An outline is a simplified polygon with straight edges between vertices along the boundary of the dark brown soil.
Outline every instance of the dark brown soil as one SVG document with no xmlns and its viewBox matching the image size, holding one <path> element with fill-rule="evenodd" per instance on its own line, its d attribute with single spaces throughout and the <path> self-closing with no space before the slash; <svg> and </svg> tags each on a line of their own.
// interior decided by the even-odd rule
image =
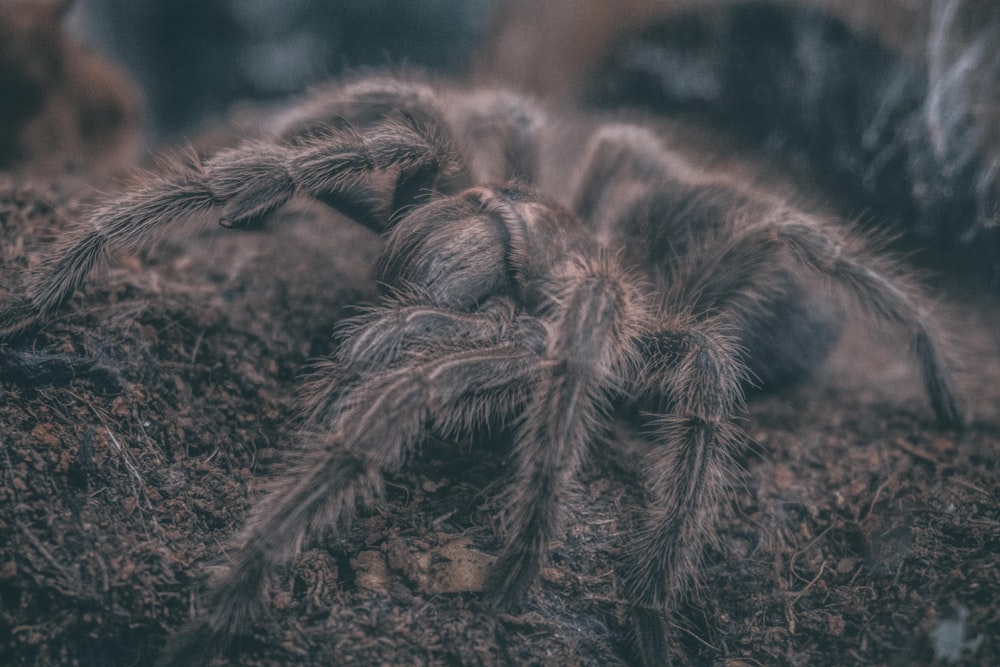
<svg viewBox="0 0 1000 667">
<path fill-rule="evenodd" d="M 296 202 L 254 231 L 230 232 L 208 224 L 174 233 L 150 252 L 117 260 L 105 276 L 96 278 L 39 334 L 0 351 L 0 665 L 148 665 L 168 635 L 190 617 L 205 567 L 215 563 L 293 444 L 296 383 L 311 359 L 330 350 L 333 324 L 374 293 L 370 268 L 380 246 L 375 237 L 321 207 Z M 856 327 L 813 385 L 753 402 L 745 425 L 751 436 L 730 503 L 721 508 L 719 545 L 709 549 L 700 599 L 677 611 L 675 652 L 681 663 L 728 665 L 945 665 L 943 640 L 969 641 L 955 664 L 988 666 L 1000 663 L 1000 303 L 958 285 L 944 293 L 955 305 L 956 338 L 967 368 L 960 379 L 973 423 L 962 433 L 936 430 L 904 345 Z M 609 665 L 624 663 L 628 638 L 617 563 L 637 499 L 626 456 L 614 448 L 596 453 L 566 514 L 566 528 L 522 615 L 498 615 L 481 604 L 475 591 L 482 571 L 499 548 L 495 505 L 503 474 L 503 445 L 431 442 L 407 471 L 391 478 L 381 511 L 362 517 L 345 535 L 310 544 L 272 589 L 271 614 L 219 664 L 496 665 Z M 1 288 L 16 289 L 14 277 L 36 258 L 42 243 L 78 216 L 92 191 L 69 177 L 47 181 L 0 177 Z M 964 620 L 950 636 L 948 620 Z"/>
</svg>

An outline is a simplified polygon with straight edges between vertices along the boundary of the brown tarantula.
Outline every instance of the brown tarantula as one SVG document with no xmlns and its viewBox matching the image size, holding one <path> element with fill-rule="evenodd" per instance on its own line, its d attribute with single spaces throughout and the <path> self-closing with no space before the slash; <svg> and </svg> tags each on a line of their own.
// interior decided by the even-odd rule
<svg viewBox="0 0 1000 667">
<path fill-rule="evenodd" d="M 514 608 L 524 601 L 558 530 L 560 505 L 590 446 L 600 441 L 615 414 L 638 420 L 654 441 L 642 472 L 648 507 L 631 542 L 625 596 L 632 611 L 638 660 L 650 666 L 669 660 L 666 616 L 691 587 L 739 444 L 743 389 L 801 379 L 827 356 L 847 310 L 829 305 L 831 293 L 843 293 L 873 316 L 907 333 L 934 411 L 942 426 L 957 426 L 963 421 L 945 356 L 920 292 L 845 225 L 795 209 L 784 200 L 687 161 L 651 125 L 551 111 L 504 91 L 455 89 L 411 79 L 376 76 L 317 93 L 283 118 L 274 134 L 169 168 L 95 210 L 82 227 L 61 240 L 47 263 L 30 276 L 24 296 L 0 310 L 0 336 L 10 339 L 32 328 L 68 298 L 105 254 L 132 249 L 175 220 L 213 211 L 225 227 L 249 226 L 299 193 L 320 200 L 385 236 L 377 273 L 386 293 L 380 304 L 344 325 L 337 352 L 318 365 L 306 392 L 299 458 L 286 480 L 258 506 L 234 549 L 228 569 L 213 582 L 204 614 L 173 641 L 162 661 L 177 665 L 204 661 L 261 613 L 270 576 L 314 533 L 341 525 L 382 495 L 384 481 L 429 434 L 461 438 L 490 426 L 508 426 L 516 432 L 505 517 L 506 544 L 491 571 L 484 596 L 495 607 Z"/>
</svg>

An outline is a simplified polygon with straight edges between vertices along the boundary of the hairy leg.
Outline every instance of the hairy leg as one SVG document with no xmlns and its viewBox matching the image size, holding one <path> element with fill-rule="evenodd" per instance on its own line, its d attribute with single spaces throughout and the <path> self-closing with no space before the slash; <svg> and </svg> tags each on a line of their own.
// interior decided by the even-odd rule
<svg viewBox="0 0 1000 667">
<path fill-rule="evenodd" d="M 907 335 L 923 376 L 924 386 L 938 421 L 944 427 L 960 427 L 964 419 L 951 374 L 951 364 L 941 345 L 941 334 L 926 305 L 927 299 L 916 285 L 912 284 L 887 260 L 875 256 L 867 250 L 862 240 L 822 221 L 789 214 L 762 221 L 735 236 L 731 243 L 742 247 L 735 255 L 755 253 L 760 258 L 755 261 L 731 264 L 730 277 L 744 267 L 742 290 L 767 290 L 768 282 L 760 282 L 756 288 L 748 286 L 761 275 L 750 266 L 764 262 L 787 265 L 786 257 L 849 296 L 865 310 L 880 319 L 898 327 Z"/>
<path fill-rule="evenodd" d="M 868 256 L 848 237 L 837 237 L 832 230 L 822 230 L 799 221 L 773 225 L 767 232 L 775 235 L 797 260 L 848 293 L 864 308 L 878 317 L 900 327 L 907 335 L 922 373 L 925 389 L 939 423 L 945 427 L 961 427 L 965 419 L 953 382 L 950 362 L 941 346 L 941 336 L 935 321 L 928 311 L 926 300 L 915 285 L 909 284 L 887 263 Z"/>
<path fill-rule="evenodd" d="M 603 256 L 568 262 L 551 274 L 549 320 L 550 335 L 545 363 L 529 400 L 513 453 L 515 469 L 506 500 L 508 541 L 499 559 L 492 569 L 485 597 L 491 604 L 505 609 L 520 606 L 537 575 L 558 525 L 559 513 L 569 481 L 576 472 L 587 449 L 604 426 L 610 393 L 621 388 L 624 378 L 637 363 L 635 343 L 647 316 L 642 298 L 612 259 Z"/>
<path fill-rule="evenodd" d="M 301 456 L 278 487 L 259 504 L 239 539 L 226 572 L 211 582 L 205 614 L 176 636 L 161 658 L 161 664 L 178 666 L 205 663 L 259 615 L 264 607 L 268 584 L 274 570 L 294 557 L 307 537 L 350 521 L 359 509 L 368 507 L 382 494 L 383 474 L 398 471 L 406 456 L 430 429 L 441 434 L 465 433 L 481 427 L 487 422 L 508 423 L 523 402 L 538 373 L 539 357 L 535 349 L 513 338 L 488 347 L 456 349 L 452 346 L 427 351 L 395 367 L 362 373 L 363 379 L 340 400 L 338 422 L 328 431 L 302 433 L 300 444 Z"/>
<path fill-rule="evenodd" d="M 408 291 L 394 294 L 375 307 L 338 325 L 339 347 L 333 355 L 316 363 L 304 383 L 302 418 L 307 429 L 316 430 L 333 428 L 339 418 L 341 398 L 367 376 L 385 369 L 397 367 L 419 355 L 433 351 L 444 340 L 465 347 L 489 347 L 515 339 L 521 340 L 541 354 L 544 334 L 539 324 L 526 318 L 518 318 L 512 301 L 506 298 L 493 298 L 478 311 L 460 312 L 433 305 L 421 292 Z"/>
<path fill-rule="evenodd" d="M 451 177 L 465 169 L 455 149 L 439 125 L 427 125 L 405 118 L 387 118 L 362 135 L 350 129 L 333 129 L 289 145 L 255 140 L 220 152 L 208 159 L 192 158 L 194 164 L 165 166 L 162 174 L 150 175 L 120 196 L 94 209 L 79 226 L 54 244 L 46 260 L 30 274 L 22 296 L 4 305 L 0 313 L 0 339 L 16 337 L 59 307 L 109 255 L 131 251 L 147 244 L 170 223 L 217 211 L 224 226 L 244 227 L 287 202 L 295 193 L 304 193 L 337 208 L 377 231 L 384 231 L 398 211 L 430 193 L 439 179 Z"/>
<path fill-rule="evenodd" d="M 632 607 L 636 651 L 643 665 L 662 665 L 670 662 L 666 615 L 692 589 L 700 566 L 701 550 L 714 528 L 714 516 L 731 472 L 733 454 L 743 437 L 734 420 L 741 411 L 743 371 L 731 341 L 708 327 L 679 321 L 645 337 L 643 347 L 648 362 L 640 375 L 639 393 L 661 398 L 665 412 L 651 423 L 655 444 L 644 467 L 649 511 L 632 547 L 632 560 L 627 582 L 627 595 Z"/>
</svg>

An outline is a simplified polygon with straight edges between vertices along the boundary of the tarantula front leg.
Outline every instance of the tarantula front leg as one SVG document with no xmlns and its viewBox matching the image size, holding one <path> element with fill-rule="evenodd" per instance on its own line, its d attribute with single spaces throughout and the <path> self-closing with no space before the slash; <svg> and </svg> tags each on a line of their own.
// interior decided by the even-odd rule
<svg viewBox="0 0 1000 667">
<path fill-rule="evenodd" d="M 437 184 L 457 176 L 466 169 L 442 123 L 422 122 L 402 113 L 384 119 L 361 132 L 348 127 L 312 132 L 287 143 L 251 143 L 220 153 L 205 165 L 206 183 L 222 207 L 221 222 L 226 226 L 244 226 L 284 204 L 296 191 L 322 201 L 376 231 L 384 231 L 395 213 L 432 194 Z"/>
<path fill-rule="evenodd" d="M 639 363 L 636 344 L 647 318 L 645 302 L 616 261 L 602 251 L 555 267 L 543 288 L 548 297 L 546 320 L 551 324 L 546 360 L 526 407 L 512 457 L 516 467 L 506 500 L 507 542 L 488 579 L 485 600 L 498 608 L 515 608 L 521 605 L 542 564 L 557 527 L 559 513 L 569 481 L 606 422 L 610 395 L 623 387 L 624 379 Z"/>
<path fill-rule="evenodd" d="M 731 341 L 703 323 L 679 322 L 643 337 L 642 348 L 647 361 L 634 388 L 640 396 L 649 396 L 661 406 L 650 430 L 655 442 L 643 469 L 650 508 L 631 551 L 632 559 L 627 581 L 627 598 L 632 606 L 636 652 L 644 665 L 662 665 L 670 662 L 665 618 L 678 599 L 682 599 L 691 589 L 698 572 L 702 548 L 712 528 L 715 513 L 732 465 L 732 454 L 743 438 L 734 421 L 742 408 L 742 386 L 744 371 Z"/>
<path fill-rule="evenodd" d="M 510 338 L 515 327 L 520 338 L 540 354 L 543 348 L 544 333 L 537 322 L 517 316 L 514 303 L 507 297 L 492 297 L 476 312 L 463 312 L 443 309 L 436 305 L 425 295 L 412 288 L 385 298 L 383 304 L 339 324 L 337 328 L 341 342 L 334 356 L 315 363 L 303 386 L 303 417 L 307 429 L 332 429 L 337 422 L 342 397 L 368 375 L 382 369 L 396 367 L 446 340 L 467 347 L 490 347 Z"/>
<path fill-rule="evenodd" d="M 263 611 L 268 583 L 274 570 L 291 559 L 308 536 L 348 523 L 360 508 L 369 507 L 382 494 L 384 474 L 398 471 L 407 455 L 431 430 L 445 436 L 477 430 L 490 423 L 509 423 L 536 382 L 541 351 L 533 330 L 524 335 L 520 326 L 497 327 L 495 316 L 456 313 L 450 324 L 455 329 L 467 329 L 469 339 L 486 338 L 485 331 L 492 331 L 493 344 L 462 344 L 462 336 L 456 341 L 425 341 L 418 350 L 396 355 L 394 365 L 364 367 L 355 374 L 356 378 L 332 408 L 336 418 L 308 423 L 299 440 L 300 457 L 274 491 L 260 503 L 238 540 L 225 573 L 211 582 L 205 615 L 175 636 L 159 662 L 177 667 L 205 663 Z M 369 322 L 369 328 L 385 329 L 396 322 L 390 312 L 380 321 Z M 447 311 L 425 309 L 424 316 L 446 320 Z M 364 338 L 364 328 L 353 339 Z M 352 338 L 343 345 L 352 347 Z"/>
<path fill-rule="evenodd" d="M 166 173 L 149 177 L 135 188 L 93 210 L 78 228 L 62 237 L 49 252 L 48 260 L 30 274 L 23 297 L 9 300 L 0 311 L 0 339 L 16 337 L 60 306 L 81 284 L 94 267 L 111 254 L 135 251 L 171 222 L 218 210 L 223 226 L 244 227 L 287 202 L 297 192 L 319 199 L 379 232 L 384 231 L 396 212 L 431 192 L 437 182 L 463 172 L 463 164 L 441 126 L 400 117 L 386 119 L 366 129 L 363 135 L 348 129 L 338 129 L 306 136 L 287 144 L 257 141 L 245 143 L 192 165 L 167 168 Z"/>
</svg>

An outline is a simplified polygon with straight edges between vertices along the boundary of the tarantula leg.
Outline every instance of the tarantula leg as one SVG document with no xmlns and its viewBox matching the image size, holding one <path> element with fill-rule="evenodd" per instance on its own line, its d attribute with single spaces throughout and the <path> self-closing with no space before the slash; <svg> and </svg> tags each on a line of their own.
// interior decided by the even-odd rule
<svg viewBox="0 0 1000 667">
<path fill-rule="evenodd" d="M 880 268 L 871 257 L 859 262 L 856 252 L 845 243 L 808 225 L 791 223 L 774 228 L 780 239 L 802 261 L 822 275 L 827 276 L 852 294 L 860 304 L 884 319 L 895 323 L 908 332 L 914 354 L 920 363 L 925 388 L 938 421 L 945 427 L 962 427 L 964 416 L 954 385 L 949 362 L 939 346 L 939 333 L 933 319 L 922 304 L 923 298 L 918 295 L 917 287 L 906 285 L 900 277 L 894 276 L 891 267 Z"/>
<path fill-rule="evenodd" d="M 0 339 L 19 335 L 60 306 L 82 283 L 91 270 L 109 255 L 138 248 L 166 224 L 221 208 L 220 223 L 230 227 L 245 227 L 288 201 L 298 191 L 335 207 L 375 231 L 383 231 L 392 223 L 394 214 L 431 193 L 440 180 L 458 177 L 465 169 L 455 146 L 440 125 L 403 116 L 386 118 L 360 134 L 350 129 L 335 129 L 302 137 L 295 143 L 247 142 L 192 166 L 168 168 L 166 175 L 150 176 L 133 189 L 95 209 L 80 225 L 52 247 L 48 259 L 29 277 L 25 296 L 5 305 L 0 314 Z"/>
<path fill-rule="evenodd" d="M 383 474 L 398 471 L 407 455 L 431 427 L 443 434 L 470 431 L 486 422 L 509 421 L 526 397 L 527 388 L 535 384 L 539 359 L 537 351 L 513 338 L 484 348 L 430 348 L 396 367 L 363 373 L 363 380 L 343 397 L 336 426 L 328 432 L 302 434 L 301 457 L 278 487 L 259 506 L 243 532 L 227 572 L 211 584 L 207 614 L 179 634 L 162 659 L 163 664 L 178 666 L 207 661 L 235 635 L 247 627 L 263 611 L 268 584 L 275 569 L 293 558 L 309 535 L 348 523 L 360 507 L 369 507 L 383 492 Z M 207 655 L 197 646 L 200 642 L 209 647 Z"/>
<path fill-rule="evenodd" d="M 880 319 L 895 325 L 908 334 L 913 353 L 919 363 L 926 392 L 939 423 L 945 427 L 961 427 L 965 419 L 951 373 L 951 363 L 941 345 L 938 327 L 924 304 L 926 298 L 889 261 L 874 256 L 860 239 L 853 239 L 832 226 L 816 220 L 803 219 L 800 214 L 782 211 L 732 237 L 711 263 L 699 267 L 698 276 L 685 287 L 694 311 L 726 314 L 737 326 L 757 316 L 761 301 L 784 280 L 775 269 L 783 264 L 778 258 L 786 253 L 815 275 L 847 294 L 863 308 Z"/>
<path fill-rule="evenodd" d="M 385 119 L 361 133 L 350 128 L 332 128 L 301 137 L 289 144 L 251 142 L 219 153 L 205 164 L 206 181 L 222 207 L 221 221 L 225 226 L 242 227 L 284 204 L 297 190 L 322 201 L 377 231 L 383 231 L 393 214 L 431 192 L 438 180 L 454 176 L 464 168 L 451 139 L 438 124 L 424 123 L 404 115 Z M 393 171 L 395 178 L 384 178 L 383 173 Z"/>
<path fill-rule="evenodd" d="M 767 264 L 779 253 L 788 252 L 800 263 L 848 294 L 865 309 L 878 317 L 901 328 L 908 334 L 913 352 L 920 365 L 925 389 L 937 419 L 943 427 L 960 427 L 965 421 L 951 374 L 950 364 L 939 343 L 940 336 L 934 320 L 923 305 L 925 299 L 916 286 L 911 285 L 887 262 L 870 255 L 860 241 L 841 234 L 830 226 L 817 226 L 793 217 L 769 221 L 755 226 L 733 239 L 732 249 L 719 260 L 740 268 L 739 276 L 732 270 L 719 273 L 729 277 L 712 286 L 710 277 L 707 292 L 714 292 L 716 298 L 732 302 L 722 310 L 739 307 L 737 302 L 742 300 L 745 308 L 752 308 L 754 291 L 769 283 Z"/>
<path fill-rule="evenodd" d="M 149 177 L 141 185 L 93 210 L 79 227 L 60 238 L 49 250 L 47 259 L 31 272 L 24 287 L 24 296 L 4 304 L 0 316 L 0 339 L 9 339 L 25 332 L 60 306 L 81 286 L 87 275 L 111 253 L 129 252 L 143 245 L 149 237 L 174 220 L 191 217 L 210 210 L 217 202 L 199 175 L 191 170 L 174 167 L 165 174 Z"/>
<path fill-rule="evenodd" d="M 396 367 L 446 340 L 465 347 L 489 347 L 517 337 L 541 354 L 544 334 L 539 324 L 526 318 L 516 318 L 513 302 L 507 298 L 495 298 L 488 301 L 478 312 L 459 312 L 429 305 L 424 295 L 405 291 L 387 299 L 384 304 L 338 325 L 338 332 L 341 342 L 334 356 L 317 362 L 304 384 L 304 421 L 309 429 L 327 429 L 333 427 L 338 417 L 340 399 L 366 376 L 388 367 Z"/>
<path fill-rule="evenodd" d="M 454 311 L 434 305 L 429 298 L 422 295 L 416 300 L 407 293 L 400 299 L 398 294 L 385 300 L 383 305 L 339 324 L 338 328 L 343 340 L 336 353 L 338 362 L 354 370 L 394 364 L 400 356 L 414 349 L 419 350 L 444 340 L 471 347 L 498 343 L 507 338 L 516 322 L 515 306 L 511 298 L 501 297 L 490 298 L 479 310 L 471 312 Z"/>
<path fill-rule="evenodd" d="M 691 589 L 698 573 L 702 546 L 711 532 L 714 516 L 732 465 L 732 457 L 743 436 L 734 422 L 743 402 L 741 390 L 744 372 L 730 340 L 708 329 L 699 330 L 686 325 L 657 331 L 642 340 L 646 359 L 638 390 L 665 402 L 666 411 L 652 423 L 655 444 L 644 467 L 650 509 L 632 550 L 632 566 L 627 579 L 627 595 L 632 606 L 636 649 L 644 665 L 662 665 L 669 661 L 665 614 Z"/>
<path fill-rule="evenodd" d="M 549 294 L 552 321 L 546 359 L 527 405 L 512 456 L 516 466 L 506 499 L 508 540 L 488 579 L 485 600 L 495 607 L 508 609 L 520 606 L 537 575 L 557 527 L 559 512 L 568 484 L 605 421 L 610 393 L 619 389 L 630 368 L 638 364 L 635 344 L 646 316 L 641 299 L 612 258 L 605 256 L 569 261 L 553 270 Z"/>
<path fill-rule="evenodd" d="M 235 551 L 223 575 L 212 578 L 206 606 L 208 612 L 184 628 L 170 639 L 157 664 L 175 667 L 206 664 L 263 613 L 269 585 L 274 569 L 294 557 L 308 533 L 327 526 L 349 521 L 359 506 L 367 506 L 382 493 L 381 470 L 362 453 L 350 451 L 339 434 L 306 435 L 300 443 L 305 453 L 295 470 L 286 477 L 284 487 L 276 491 L 259 506 L 243 534 L 241 547 Z M 403 452 L 381 451 L 383 460 L 401 456 Z"/>
</svg>

